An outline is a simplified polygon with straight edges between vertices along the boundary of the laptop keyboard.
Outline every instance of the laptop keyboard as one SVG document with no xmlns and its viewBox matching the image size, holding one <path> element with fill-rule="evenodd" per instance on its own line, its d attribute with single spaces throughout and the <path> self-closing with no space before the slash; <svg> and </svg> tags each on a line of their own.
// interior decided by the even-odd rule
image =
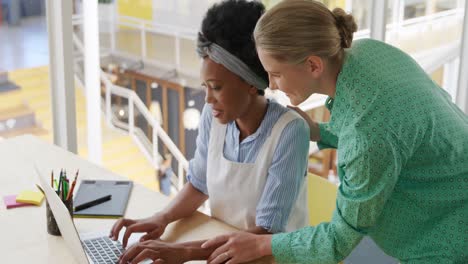
<svg viewBox="0 0 468 264">
<path fill-rule="evenodd" d="M 99 264 L 117 263 L 119 257 L 123 252 L 123 248 L 120 242 L 111 240 L 108 236 L 104 236 L 102 237 L 85 240 L 82 242 L 87 253 L 90 256 L 94 263 Z"/>
</svg>

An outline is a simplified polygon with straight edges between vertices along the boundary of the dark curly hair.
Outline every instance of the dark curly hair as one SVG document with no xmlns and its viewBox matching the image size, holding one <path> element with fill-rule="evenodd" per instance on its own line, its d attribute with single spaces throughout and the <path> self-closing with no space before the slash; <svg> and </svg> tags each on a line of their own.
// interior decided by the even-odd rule
<svg viewBox="0 0 468 264">
<path fill-rule="evenodd" d="M 255 1 L 249 2 L 245 0 L 225 0 L 212 6 L 207 12 L 202 22 L 201 28 L 201 32 L 206 39 L 217 44 L 225 49 L 245 63 L 249 68 L 268 83 L 268 74 L 264 69 L 258 57 L 253 37 L 253 33 L 255 26 L 261 15 L 265 12 L 265 8 L 263 4 Z M 260 95 L 264 95 L 264 90 L 258 90 Z"/>
</svg>

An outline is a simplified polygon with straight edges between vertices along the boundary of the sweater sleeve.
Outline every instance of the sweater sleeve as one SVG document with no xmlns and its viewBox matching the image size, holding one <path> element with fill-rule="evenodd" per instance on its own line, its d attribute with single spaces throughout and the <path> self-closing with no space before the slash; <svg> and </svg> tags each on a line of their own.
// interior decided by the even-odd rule
<svg viewBox="0 0 468 264">
<path fill-rule="evenodd" d="M 320 150 L 330 148 L 335 148 L 336 150 L 338 143 L 338 137 L 330 131 L 329 126 L 328 128 L 328 123 L 319 123 L 320 138 L 321 138 L 317 143 L 318 146 Z"/>
<path fill-rule="evenodd" d="M 273 235 L 272 244 L 273 255 L 279 263 L 337 263 L 349 255 L 369 229 L 376 225 L 386 203 L 393 191 L 402 167 L 402 156 L 392 141 L 374 136 L 363 135 L 349 138 L 354 142 L 347 142 L 342 164 L 338 167 L 343 173 L 342 183 L 338 190 L 336 203 L 337 207 L 330 223 L 322 223 L 314 227 L 307 227 L 291 233 L 284 233 Z"/>
</svg>

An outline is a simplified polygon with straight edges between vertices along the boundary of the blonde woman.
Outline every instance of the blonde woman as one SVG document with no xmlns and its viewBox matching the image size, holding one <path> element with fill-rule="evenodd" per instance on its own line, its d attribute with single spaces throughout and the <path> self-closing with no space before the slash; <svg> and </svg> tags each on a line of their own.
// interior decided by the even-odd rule
<svg viewBox="0 0 468 264">
<path fill-rule="evenodd" d="M 270 235 L 260 235 L 237 233 L 216 238 L 204 244 L 206 246 L 223 244 L 210 256 L 209 263 L 240 263 L 266 255 L 273 255 L 278 263 L 336 263 L 344 259 L 366 234 L 370 236 L 383 251 L 405 263 L 468 263 L 468 223 L 468 118 L 451 100 L 448 94 L 436 84 L 412 58 L 400 50 L 384 43 L 369 39 L 353 41 L 353 34 L 357 29 L 353 18 L 341 9 L 329 10 L 317 1 L 294 0 L 282 2 L 264 14 L 257 24 L 254 35 L 260 60 L 269 74 L 270 88 L 283 90 L 296 106 L 314 93 L 329 95 L 326 106 L 331 112 L 330 122 L 318 124 L 308 119 L 311 130 L 310 138 L 322 148 L 338 148 L 338 173 L 341 184 L 338 191 L 335 210 L 331 222 L 304 228 L 294 232 Z"/>
</svg>

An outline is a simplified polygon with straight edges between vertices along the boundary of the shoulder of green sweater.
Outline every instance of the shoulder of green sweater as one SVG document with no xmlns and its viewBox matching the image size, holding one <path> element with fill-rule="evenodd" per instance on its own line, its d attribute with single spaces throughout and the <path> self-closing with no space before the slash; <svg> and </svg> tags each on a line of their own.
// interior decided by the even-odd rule
<svg viewBox="0 0 468 264">
<path fill-rule="evenodd" d="M 389 46 L 386 43 L 381 41 L 368 38 L 364 38 L 362 39 L 354 40 L 352 43 L 352 45 L 351 50 L 356 49 L 363 48 L 361 47 L 378 46 Z"/>
<path fill-rule="evenodd" d="M 363 61 L 369 60 L 373 60 L 377 57 L 380 57 L 385 54 L 398 52 L 398 53 L 402 52 L 397 48 L 392 46 L 384 42 L 372 39 L 364 38 L 366 39 L 360 39 L 353 41 L 351 48 L 346 49 L 346 56 L 352 60 Z"/>
<path fill-rule="evenodd" d="M 400 59 L 408 59 L 411 57 L 400 49 L 392 45 L 378 40 L 371 39 L 365 38 L 367 39 L 360 39 L 353 41 L 351 48 L 346 50 L 347 55 L 350 55 L 356 59 L 361 60 L 365 58 L 373 60 L 391 59 L 397 57 Z"/>
</svg>

